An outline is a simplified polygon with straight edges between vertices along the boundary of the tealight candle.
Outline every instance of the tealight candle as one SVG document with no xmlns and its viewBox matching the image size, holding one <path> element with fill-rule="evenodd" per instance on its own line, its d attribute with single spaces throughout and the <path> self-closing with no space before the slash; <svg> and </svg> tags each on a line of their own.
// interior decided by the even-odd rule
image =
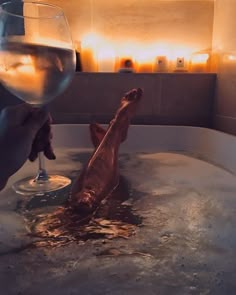
<svg viewBox="0 0 236 295">
<path fill-rule="evenodd" d="M 116 67 L 118 72 L 129 73 L 135 72 L 135 62 L 132 57 L 126 56 L 128 57 L 123 57 L 118 59 L 117 62 L 117 63 Z"/>
<path fill-rule="evenodd" d="M 168 70 L 168 60 L 166 56 L 157 56 L 155 61 L 153 71 L 156 72 L 167 72 Z"/>
<path fill-rule="evenodd" d="M 180 56 L 176 58 L 174 67 L 174 71 L 177 72 L 187 72 L 188 70 L 188 63 L 185 57 L 181 56 Z"/>
</svg>

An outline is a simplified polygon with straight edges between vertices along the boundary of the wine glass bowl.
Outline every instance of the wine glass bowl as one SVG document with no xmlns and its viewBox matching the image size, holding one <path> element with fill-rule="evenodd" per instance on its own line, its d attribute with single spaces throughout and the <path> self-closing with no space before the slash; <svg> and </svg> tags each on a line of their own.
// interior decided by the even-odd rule
<svg viewBox="0 0 236 295">
<path fill-rule="evenodd" d="M 0 77 L 5 87 L 13 94 L 22 100 L 34 106 L 41 106 L 48 103 L 61 93 L 65 89 L 66 89 L 71 79 L 72 73 L 73 75 L 72 68 L 73 51 L 65 49 L 53 47 L 45 45 L 25 44 L 17 42 L 7 42 L 1 46 L 0 56 L 0 60 L 4 59 L 4 64 L 1 64 L 0 71 Z"/>
<path fill-rule="evenodd" d="M 67 88 L 75 71 L 75 55 L 69 29 L 68 24 L 62 10 L 58 7 L 52 5 L 40 3 L 15 1 L 1 4 L 0 19 L 0 35 L 1 39 L 0 60 L 0 79 L 7 89 L 22 100 L 36 106 L 40 106 L 52 100 Z"/>
<path fill-rule="evenodd" d="M 5 2 L 0 7 L 0 81 L 10 92 L 19 98 L 35 107 L 41 107 L 54 99 L 67 88 L 75 73 L 75 52 L 67 20 L 62 9 L 54 5 L 40 2 L 22 1 Z M 16 191 L 23 194 L 38 193 L 42 193 L 59 189 L 69 184 L 70 180 L 59 175 L 47 175 L 44 165 L 44 160 L 41 152 L 39 155 L 39 170 L 37 178 L 29 178 L 18 182 L 13 186 Z"/>
</svg>

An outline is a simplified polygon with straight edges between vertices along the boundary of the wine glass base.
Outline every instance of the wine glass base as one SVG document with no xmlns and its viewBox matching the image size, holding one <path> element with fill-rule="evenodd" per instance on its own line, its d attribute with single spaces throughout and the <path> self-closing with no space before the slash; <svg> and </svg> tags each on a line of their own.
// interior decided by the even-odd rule
<svg viewBox="0 0 236 295">
<path fill-rule="evenodd" d="M 58 175 L 49 175 L 49 179 L 46 181 L 38 181 L 37 182 L 35 178 L 30 177 L 20 180 L 13 184 L 13 186 L 12 186 L 16 193 L 22 194 L 23 195 L 41 195 L 46 193 L 60 190 L 66 187 L 71 184 L 71 180 L 68 178 L 64 176 Z"/>
</svg>

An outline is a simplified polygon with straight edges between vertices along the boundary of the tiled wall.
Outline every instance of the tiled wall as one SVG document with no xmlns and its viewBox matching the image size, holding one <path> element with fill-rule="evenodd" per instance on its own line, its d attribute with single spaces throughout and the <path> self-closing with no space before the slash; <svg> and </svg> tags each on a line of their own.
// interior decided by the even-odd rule
<svg viewBox="0 0 236 295">
<path fill-rule="evenodd" d="M 236 0 L 216 0 L 215 5 L 215 13 L 213 46 L 216 53 L 219 57 L 219 62 L 216 89 L 215 120 L 214 127 L 225 132 L 236 135 L 236 35 L 235 31 L 236 21 L 235 15 L 236 7 Z"/>
<path fill-rule="evenodd" d="M 88 123 L 95 120 L 101 123 L 109 122 L 118 106 L 121 98 L 126 91 L 136 87 L 140 87 L 144 89 L 144 95 L 137 113 L 132 123 L 145 124 L 165 124 L 182 125 L 205 126 L 211 126 L 215 81 L 215 74 L 144 74 L 90 73 L 77 73 L 68 89 L 51 103 L 50 108 L 55 123 Z M 20 101 L 8 93 L 1 86 L 0 91 L 1 103 L 0 107 L 18 102 Z"/>
</svg>

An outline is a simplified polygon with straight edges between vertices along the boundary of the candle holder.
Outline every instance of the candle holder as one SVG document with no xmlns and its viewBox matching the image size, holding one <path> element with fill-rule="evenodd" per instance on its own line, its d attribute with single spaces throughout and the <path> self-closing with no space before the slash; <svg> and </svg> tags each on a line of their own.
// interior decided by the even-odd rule
<svg viewBox="0 0 236 295">
<path fill-rule="evenodd" d="M 121 57 L 123 58 L 118 58 L 116 64 L 116 71 L 122 73 L 132 73 L 136 72 L 136 64 L 133 58 L 131 57 Z"/>
<path fill-rule="evenodd" d="M 184 56 L 180 56 L 176 58 L 174 62 L 174 72 L 188 72 L 188 68 L 189 64 L 187 60 Z"/>
<path fill-rule="evenodd" d="M 165 56 L 157 56 L 154 63 L 153 72 L 168 72 L 168 62 L 169 64 L 167 57 Z"/>
</svg>

